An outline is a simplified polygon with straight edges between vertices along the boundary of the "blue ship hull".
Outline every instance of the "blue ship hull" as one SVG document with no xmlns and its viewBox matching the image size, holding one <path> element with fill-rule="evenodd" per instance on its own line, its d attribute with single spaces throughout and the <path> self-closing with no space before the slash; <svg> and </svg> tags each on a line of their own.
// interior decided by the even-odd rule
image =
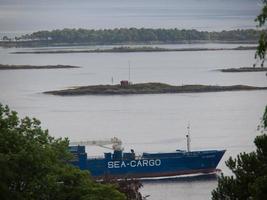
<svg viewBox="0 0 267 200">
<path fill-rule="evenodd" d="M 97 179 L 106 176 L 117 178 L 134 178 L 157 177 L 171 176 L 187 174 L 202 173 L 208 173 L 216 171 L 216 167 L 224 154 L 225 150 L 194 151 L 187 152 L 178 150 L 174 152 L 166 153 L 143 153 L 143 155 L 139 157 L 135 156 L 134 152 L 128 153 L 124 153 L 121 151 L 114 151 L 114 153 L 105 153 L 103 158 L 88 159 L 84 146 L 71 146 L 70 151 L 75 155 L 75 159 L 71 163 L 83 170 L 89 170 L 92 176 Z"/>
</svg>

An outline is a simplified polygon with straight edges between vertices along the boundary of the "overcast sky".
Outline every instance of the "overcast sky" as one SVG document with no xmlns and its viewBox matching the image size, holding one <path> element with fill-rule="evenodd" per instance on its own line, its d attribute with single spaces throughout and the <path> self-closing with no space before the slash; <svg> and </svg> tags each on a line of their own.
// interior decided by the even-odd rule
<svg viewBox="0 0 267 200">
<path fill-rule="evenodd" d="M 0 32 L 19 31 L 34 31 L 47 29 L 66 28 L 97 28 L 131 27 L 174 28 L 195 28 L 201 30 L 216 30 L 242 28 L 251 28 L 255 27 L 254 18 L 259 14 L 261 7 L 261 0 L 0 0 Z"/>
</svg>

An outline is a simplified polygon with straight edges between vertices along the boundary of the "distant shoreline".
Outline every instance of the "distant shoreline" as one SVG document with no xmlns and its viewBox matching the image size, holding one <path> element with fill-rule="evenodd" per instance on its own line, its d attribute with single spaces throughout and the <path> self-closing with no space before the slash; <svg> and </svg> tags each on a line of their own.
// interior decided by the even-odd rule
<svg viewBox="0 0 267 200">
<path fill-rule="evenodd" d="M 214 92 L 233 91 L 256 90 L 267 90 L 267 87 L 259 87 L 243 85 L 222 86 L 208 85 L 189 85 L 175 86 L 163 83 L 141 83 L 135 84 L 125 86 L 117 85 L 94 85 L 78 87 L 69 89 L 52 91 L 47 91 L 43 93 L 48 94 L 64 96 L 68 96 L 89 95 L 120 95 L 141 94 L 154 94 L 177 93 L 193 93 Z"/>
<path fill-rule="evenodd" d="M 16 70 L 33 69 L 66 69 L 79 68 L 81 68 L 77 66 L 63 65 L 44 65 L 40 66 L 34 65 L 10 65 L 0 64 L 0 70 Z"/>
<path fill-rule="evenodd" d="M 143 47 L 116 47 L 109 49 L 104 49 L 84 50 L 58 50 L 38 51 L 23 51 L 13 52 L 10 54 L 54 54 L 73 53 L 123 53 L 142 52 L 168 52 L 197 51 L 211 51 L 230 50 L 255 50 L 257 46 L 242 46 L 234 48 L 176 48 L 170 49 L 172 48 L 167 48 L 151 47 L 145 46 Z"/>
<path fill-rule="evenodd" d="M 0 47 L 9 48 L 28 48 L 49 47 L 62 47 L 73 46 L 77 47 L 82 46 L 99 46 L 120 45 L 151 45 L 169 45 L 190 44 L 253 44 L 257 45 L 257 40 L 241 40 L 243 41 L 237 40 L 196 40 L 186 41 L 188 40 L 182 41 L 165 41 L 167 42 L 159 41 L 137 42 L 122 42 L 112 43 L 106 42 L 108 43 L 87 42 L 76 42 L 72 43 L 64 42 L 51 42 L 40 40 L 42 41 L 0 41 Z"/>
</svg>

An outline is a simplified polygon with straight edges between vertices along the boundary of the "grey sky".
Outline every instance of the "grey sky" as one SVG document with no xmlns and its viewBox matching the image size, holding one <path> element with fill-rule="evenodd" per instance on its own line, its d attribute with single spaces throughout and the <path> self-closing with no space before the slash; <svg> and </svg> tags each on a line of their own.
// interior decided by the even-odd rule
<svg viewBox="0 0 267 200">
<path fill-rule="evenodd" d="M 65 28 L 98 28 L 131 27 L 150 27 L 155 28 L 159 27 L 168 28 L 194 28 L 202 30 L 213 30 L 241 28 L 252 28 L 255 26 L 254 19 L 259 12 L 261 8 L 259 0 L 74 0 L 0 0 L 0 32 L 17 31 L 32 31 L 48 29 Z"/>
</svg>

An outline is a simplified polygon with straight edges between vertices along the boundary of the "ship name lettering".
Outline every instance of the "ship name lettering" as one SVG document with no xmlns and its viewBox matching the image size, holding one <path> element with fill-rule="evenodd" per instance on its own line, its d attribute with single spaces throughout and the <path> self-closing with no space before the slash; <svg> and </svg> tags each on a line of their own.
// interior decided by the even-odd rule
<svg viewBox="0 0 267 200">
<path fill-rule="evenodd" d="M 152 160 L 133 160 L 129 162 L 125 161 L 109 161 L 108 164 L 108 168 L 124 168 L 128 166 L 133 167 L 131 168 L 140 167 L 147 167 L 160 166 L 161 164 L 161 160 L 159 159 L 154 159 L 156 160 L 150 159 Z"/>
<path fill-rule="evenodd" d="M 123 167 L 126 167 L 126 165 L 124 161 L 122 161 L 121 165 L 121 169 Z"/>
<path fill-rule="evenodd" d="M 149 160 L 149 166 L 154 166 L 155 162 L 154 164 L 154 160 Z"/>
<path fill-rule="evenodd" d="M 143 166 L 148 166 L 148 160 L 143 160 Z"/>
<path fill-rule="evenodd" d="M 160 166 L 161 164 L 161 160 L 160 159 L 156 159 L 155 162 L 155 163 L 156 166 Z"/>
<path fill-rule="evenodd" d="M 137 163 L 137 167 L 140 167 L 138 166 L 142 167 L 142 163 L 140 159 Z"/>
<path fill-rule="evenodd" d="M 108 168 L 113 168 L 113 162 L 108 162 Z"/>
<path fill-rule="evenodd" d="M 115 161 L 114 164 L 114 168 L 120 168 L 120 164 L 119 166 L 120 162 L 119 161 Z"/>
<path fill-rule="evenodd" d="M 135 162 L 134 160 L 130 162 L 130 166 L 132 167 L 136 167 L 136 160 Z"/>
</svg>

